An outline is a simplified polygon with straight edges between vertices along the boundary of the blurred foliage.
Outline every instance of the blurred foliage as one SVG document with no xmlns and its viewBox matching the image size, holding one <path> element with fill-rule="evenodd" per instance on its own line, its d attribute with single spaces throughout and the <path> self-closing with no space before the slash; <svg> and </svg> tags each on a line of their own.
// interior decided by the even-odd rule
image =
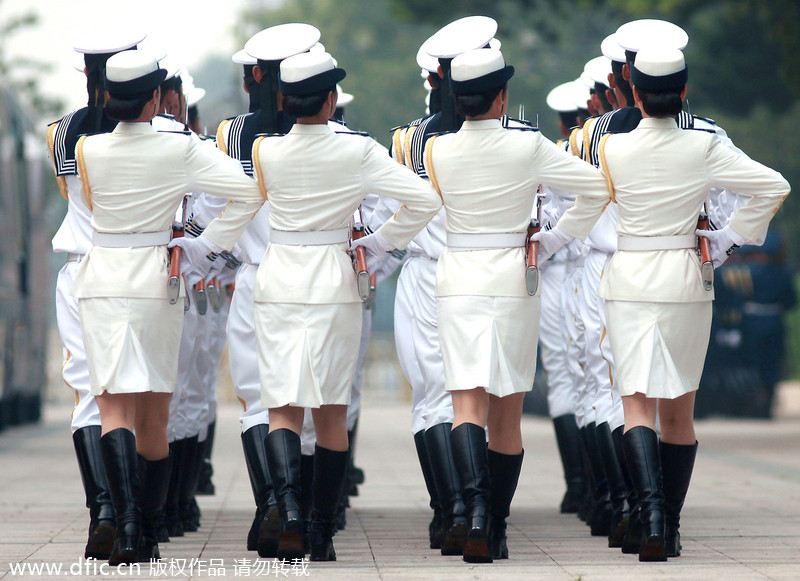
<svg viewBox="0 0 800 581">
<path fill-rule="evenodd" d="M 11 60 L 6 56 L 6 41 L 16 33 L 27 28 L 34 27 L 38 24 L 38 17 L 32 12 L 27 12 L 19 15 L 12 16 L 0 21 L 0 79 L 4 85 L 11 87 L 21 98 L 20 100 L 28 106 L 38 115 L 44 117 L 52 116 L 62 110 L 63 106 L 61 101 L 43 95 L 39 89 L 41 76 L 52 69 L 52 65 L 33 59 L 16 58 Z"/>
</svg>

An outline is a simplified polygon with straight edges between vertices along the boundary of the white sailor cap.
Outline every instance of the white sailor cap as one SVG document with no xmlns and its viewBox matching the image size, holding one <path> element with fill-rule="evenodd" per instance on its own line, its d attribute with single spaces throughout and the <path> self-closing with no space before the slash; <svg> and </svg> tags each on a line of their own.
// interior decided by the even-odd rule
<svg viewBox="0 0 800 581">
<path fill-rule="evenodd" d="M 482 93 L 505 85 L 514 73 L 514 67 L 506 64 L 502 54 L 499 50 L 488 48 L 468 51 L 455 57 L 452 62 L 450 73 L 450 85 L 454 94 L 473 94 Z"/>
<path fill-rule="evenodd" d="M 246 49 L 241 49 L 234 54 L 231 58 L 232 62 L 243 65 L 248 66 L 252 66 L 257 65 L 257 59 L 249 55 L 245 50 Z"/>
<path fill-rule="evenodd" d="M 428 40 L 427 53 L 436 58 L 453 58 L 463 53 L 489 45 L 497 30 L 497 22 L 492 18 L 484 16 L 468 16 L 450 23 L 439 30 Z"/>
<path fill-rule="evenodd" d="M 577 81 L 589 90 L 593 89 L 595 84 L 593 78 L 584 70 L 579 77 Z"/>
<path fill-rule="evenodd" d="M 206 94 L 206 90 L 199 87 L 191 86 L 187 91 L 185 87 L 184 90 L 186 102 L 187 107 L 191 107 L 196 105 Z"/>
<path fill-rule="evenodd" d="M 336 67 L 332 56 L 328 52 L 318 53 L 305 52 L 285 59 L 281 62 L 280 67 L 279 89 L 283 95 L 291 95 L 302 96 L 320 92 L 329 89 L 333 89 L 346 75 L 344 69 Z"/>
<path fill-rule="evenodd" d="M 291 56 L 308 51 L 318 42 L 321 35 L 320 31 L 314 26 L 303 23 L 288 23 L 271 27 L 261 31 L 249 39 L 245 45 L 244 49 L 250 56 L 262 61 L 280 61 Z"/>
<path fill-rule="evenodd" d="M 351 94 L 343 91 L 337 83 L 336 87 L 337 93 L 337 107 L 343 108 L 350 104 L 354 100 L 354 96 Z"/>
<path fill-rule="evenodd" d="M 106 79 L 106 88 L 113 97 L 127 97 L 141 94 L 154 90 L 162 83 L 166 76 L 166 70 L 159 67 L 159 63 L 155 57 L 143 51 L 123 51 L 112 56 L 107 60 L 105 73 Z"/>
<path fill-rule="evenodd" d="M 308 49 L 310 53 L 311 52 L 327 52 L 325 47 L 324 44 L 320 42 L 316 42 L 312 47 Z"/>
<path fill-rule="evenodd" d="M 127 28 L 116 26 L 112 27 L 95 26 L 80 34 L 73 44 L 74 51 L 84 54 L 111 54 L 130 49 L 142 42 L 146 36 L 146 32 L 139 27 L 133 26 Z"/>
<path fill-rule="evenodd" d="M 75 52 L 74 55 L 72 65 L 75 70 L 83 74 L 86 68 L 84 57 L 82 53 Z"/>
<path fill-rule="evenodd" d="M 167 55 L 158 59 L 159 65 L 161 68 L 167 71 L 165 80 L 169 80 L 178 77 L 182 77 L 182 73 L 183 69 L 182 64 L 173 56 L 167 53 Z"/>
<path fill-rule="evenodd" d="M 548 94 L 546 100 L 547 106 L 553 110 L 560 113 L 565 112 L 576 112 L 578 108 L 576 106 L 573 98 L 574 90 L 572 86 L 575 81 L 570 81 L 561 84 L 552 89 Z"/>
<path fill-rule="evenodd" d="M 416 56 L 416 61 L 423 71 L 426 71 L 426 75 L 432 73 L 436 73 L 438 69 L 439 65 L 438 59 L 429 54 L 428 50 L 431 40 L 435 37 L 431 36 L 420 46 Z"/>
<path fill-rule="evenodd" d="M 665 48 L 647 47 L 638 52 L 631 70 L 631 82 L 638 88 L 655 91 L 663 91 L 681 89 L 688 82 L 688 68 L 685 63 L 684 55 L 680 50 L 672 48 Z"/>
<path fill-rule="evenodd" d="M 624 63 L 626 62 L 625 50 L 622 48 L 617 40 L 616 33 L 606 36 L 601 43 L 601 51 L 604 56 L 615 62 Z"/>
<path fill-rule="evenodd" d="M 619 27 L 615 34 L 618 44 L 627 52 L 637 52 L 648 46 L 671 48 L 681 50 L 685 48 L 688 43 L 688 34 L 680 27 L 668 21 L 652 19 L 642 19 L 629 22 Z"/>
<path fill-rule="evenodd" d="M 587 101 L 591 98 L 591 94 L 586 84 L 579 78 L 572 82 L 570 89 L 572 98 L 576 109 L 587 109 L 588 107 Z"/>
<path fill-rule="evenodd" d="M 612 72 L 611 61 L 607 56 L 598 56 L 587 62 L 584 68 L 584 74 L 588 76 L 592 81 L 593 83 L 591 88 L 594 88 L 594 84 L 598 83 L 608 87 L 608 75 Z"/>
</svg>

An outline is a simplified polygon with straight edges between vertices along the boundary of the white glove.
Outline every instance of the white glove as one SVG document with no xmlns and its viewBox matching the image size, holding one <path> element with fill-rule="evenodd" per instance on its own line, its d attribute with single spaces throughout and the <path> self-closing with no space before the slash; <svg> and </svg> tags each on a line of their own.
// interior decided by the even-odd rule
<svg viewBox="0 0 800 581">
<path fill-rule="evenodd" d="M 169 248 L 178 247 L 182 249 L 180 269 L 188 287 L 190 288 L 200 280 L 206 278 L 214 262 L 212 254 L 217 253 L 221 253 L 224 249 L 203 236 L 195 238 L 187 237 L 174 238 L 168 245 Z"/>
<path fill-rule="evenodd" d="M 393 245 L 389 243 L 378 229 L 373 233 L 356 240 L 351 240 L 351 250 L 355 250 L 356 246 L 362 246 L 366 249 L 368 269 L 372 272 L 374 270 L 376 271 L 387 258 L 387 253 L 395 249 Z"/>
<path fill-rule="evenodd" d="M 717 268 L 725 262 L 733 250 L 734 246 L 740 246 L 745 244 L 746 240 L 728 225 L 719 230 L 703 230 L 699 229 L 694 233 L 698 236 L 707 238 L 710 243 L 711 257 L 714 268 Z"/>
<path fill-rule="evenodd" d="M 575 239 L 558 228 L 558 226 L 549 230 L 541 230 L 531 236 L 531 240 L 539 242 L 539 247 L 537 256 L 539 265 L 543 265 L 548 259 L 566 244 Z"/>
</svg>

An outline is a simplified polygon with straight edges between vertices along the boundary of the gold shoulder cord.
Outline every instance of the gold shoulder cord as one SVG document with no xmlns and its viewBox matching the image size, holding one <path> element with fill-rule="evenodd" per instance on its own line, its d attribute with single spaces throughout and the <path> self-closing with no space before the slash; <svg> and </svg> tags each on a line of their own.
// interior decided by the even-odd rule
<svg viewBox="0 0 800 581">
<path fill-rule="evenodd" d="M 405 159 L 404 150 L 402 144 L 402 137 L 401 135 L 404 128 L 400 127 L 401 128 L 396 129 L 393 135 L 392 142 L 393 140 L 393 150 L 395 159 L 399 164 L 405 165 Z"/>
<path fill-rule="evenodd" d="M 594 119 L 589 119 L 584 123 L 583 130 L 583 159 L 586 161 L 591 163 L 591 156 L 590 152 L 591 146 L 591 137 L 590 128 L 594 123 Z"/>
<path fill-rule="evenodd" d="M 405 135 L 404 158 L 405 165 L 414 171 L 413 163 L 411 147 L 411 140 L 412 136 L 416 130 L 418 126 L 410 126 L 407 130 Z"/>
<path fill-rule="evenodd" d="M 217 130 L 216 137 L 216 142 L 218 147 L 223 153 L 228 154 L 227 144 L 225 143 L 224 136 L 224 128 L 227 123 L 229 123 L 229 120 L 223 120 L 219 125 Z"/>
<path fill-rule="evenodd" d="M 260 163 L 259 153 L 260 145 L 264 138 L 265 137 L 258 137 L 253 144 L 252 156 L 252 160 L 260 191 L 264 199 L 268 199 L 266 186 L 265 185 L 262 170 Z"/>
<path fill-rule="evenodd" d="M 577 138 L 577 134 L 580 130 L 580 127 L 575 127 L 572 131 L 570 135 L 569 140 L 571 151 L 574 156 L 580 157 L 580 152 L 578 147 Z"/>
<path fill-rule="evenodd" d="M 54 123 L 48 127 L 47 136 L 47 142 L 53 163 L 56 164 L 54 135 L 59 123 Z M 68 199 L 68 193 L 66 180 L 63 176 L 59 176 L 57 167 L 55 167 L 55 176 L 60 193 L 64 199 Z"/>
<path fill-rule="evenodd" d="M 602 168 L 606 178 L 608 188 L 611 201 L 616 203 L 614 187 L 612 181 L 608 167 L 605 152 L 606 140 L 613 134 L 607 133 L 601 139 L 599 146 L 599 156 Z"/>
<path fill-rule="evenodd" d="M 93 207 L 91 197 L 91 192 L 89 182 L 83 151 L 83 147 L 86 136 L 80 137 L 76 145 L 76 156 L 83 189 L 84 196 L 87 206 L 90 211 L 93 211 Z"/>
<path fill-rule="evenodd" d="M 442 195 L 437 179 L 436 180 L 432 159 L 432 152 L 433 144 L 437 136 L 431 136 L 427 142 L 425 148 L 425 162 L 429 179 L 434 188 L 441 197 Z"/>
</svg>

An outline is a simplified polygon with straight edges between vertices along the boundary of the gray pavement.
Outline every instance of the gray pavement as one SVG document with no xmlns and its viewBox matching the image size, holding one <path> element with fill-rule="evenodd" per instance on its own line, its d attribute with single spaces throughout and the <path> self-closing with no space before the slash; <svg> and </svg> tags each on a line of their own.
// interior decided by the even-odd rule
<svg viewBox="0 0 800 581">
<path fill-rule="evenodd" d="M 443 557 L 427 547 L 427 525 L 430 515 L 409 429 L 408 405 L 368 396 L 362 413 L 356 461 L 366 471 L 366 480 L 348 513 L 348 528 L 334 538 L 339 561 L 332 563 L 312 563 L 276 571 L 271 564 L 255 562 L 257 554 L 245 550 L 245 538 L 254 509 L 240 445 L 236 406 L 226 403 L 220 408 L 214 457 L 216 496 L 199 498 L 203 516 L 201 529 L 162 546 L 162 570 L 152 570 L 144 563 L 135 579 L 180 579 L 231 578 L 303 578 L 332 580 L 531 579 L 574 581 L 676 579 L 762 580 L 798 580 L 800 575 L 800 421 L 795 416 L 774 421 L 709 420 L 698 422 L 699 455 L 682 522 L 683 556 L 664 563 L 638 563 L 637 558 L 606 547 L 604 538 L 591 538 L 588 528 L 571 515 L 560 515 L 556 510 L 564 488 L 550 421 L 526 417 L 523 422 L 526 457 L 509 524 L 510 560 L 484 565 L 470 565 L 455 557 Z M 119 578 L 128 571 L 112 571 L 107 575 L 78 574 L 88 520 L 70 436 L 67 404 L 49 405 L 41 425 L 8 430 L 0 435 L 0 579 L 47 579 L 55 576 L 79 579 Z M 60 574 L 12 572 L 20 564 L 62 566 Z"/>
</svg>

